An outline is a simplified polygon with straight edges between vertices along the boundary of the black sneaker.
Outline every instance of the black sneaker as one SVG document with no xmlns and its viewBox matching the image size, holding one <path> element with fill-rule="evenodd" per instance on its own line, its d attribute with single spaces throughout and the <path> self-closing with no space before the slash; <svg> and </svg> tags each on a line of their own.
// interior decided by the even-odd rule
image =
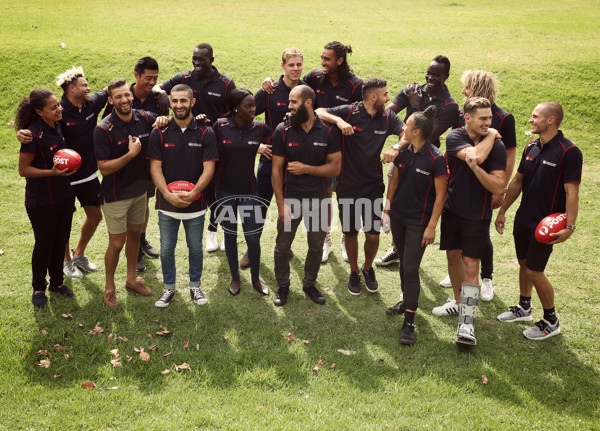
<svg viewBox="0 0 600 431">
<path fill-rule="evenodd" d="M 144 257 L 145 256 L 141 248 L 138 254 L 138 258 L 136 264 L 136 271 L 138 272 L 142 272 L 146 270 L 146 266 L 145 262 Z"/>
<path fill-rule="evenodd" d="M 402 327 L 400 339 L 400 344 L 405 345 L 409 345 L 409 346 L 414 344 L 416 340 L 415 328 L 414 325 L 409 324 Z"/>
<path fill-rule="evenodd" d="M 42 308 L 47 302 L 47 298 L 45 294 L 45 292 L 38 292 L 37 295 L 34 291 L 32 294 L 32 303 L 35 307 L 40 308 Z"/>
<path fill-rule="evenodd" d="M 368 270 L 364 270 L 364 265 L 361 271 L 365 279 L 365 282 L 367 291 L 371 292 L 372 293 L 377 292 L 378 288 L 378 283 L 375 276 L 375 272 L 373 268 L 372 267 Z"/>
<path fill-rule="evenodd" d="M 326 300 L 325 299 L 321 293 L 316 287 L 311 285 L 307 287 L 303 287 L 303 291 L 309 296 L 312 301 L 320 305 L 321 305 L 325 304 Z"/>
<path fill-rule="evenodd" d="M 386 314 L 391 315 L 400 315 L 404 313 L 405 312 L 405 308 L 404 304 L 403 299 L 402 299 L 393 306 L 388 308 L 386 311 Z"/>
<path fill-rule="evenodd" d="M 198 306 L 204 305 L 208 303 L 208 300 L 203 293 L 200 288 L 201 287 L 191 287 L 190 290 L 190 296 L 195 305 L 200 305 Z"/>
<path fill-rule="evenodd" d="M 275 306 L 284 306 L 287 301 L 289 293 L 289 286 L 285 287 L 280 287 L 274 297 L 273 301 Z"/>
<path fill-rule="evenodd" d="M 388 250 L 384 256 L 375 259 L 374 263 L 378 266 L 387 266 L 393 263 L 398 263 L 399 261 L 399 257 L 397 251 L 393 248 Z"/>
<path fill-rule="evenodd" d="M 164 308 L 168 306 L 169 304 L 173 299 L 175 295 L 175 290 L 173 289 L 163 289 L 163 293 L 161 297 L 155 302 L 155 306 L 159 308 Z"/>
<path fill-rule="evenodd" d="M 147 239 L 141 239 L 140 242 L 140 250 L 147 256 L 151 258 L 158 258 L 159 256 L 159 251 L 148 242 Z"/>
<path fill-rule="evenodd" d="M 348 289 L 349 293 L 356 296 L 356 295 L 360 295 L 361 291 L 360 279 L 360 275 L 356 272 L 351 272 L 349 278 L 348 285 Z"/>
<path fill-rule="evenodd" d="M 48 290 L 55 293 L 58 293 L 67 297 L 72 297 L 74 296 L 74 292 L 66 286 L 63 283 L 63 285 L 56 287 L 49 287 Z"/>
</svg>

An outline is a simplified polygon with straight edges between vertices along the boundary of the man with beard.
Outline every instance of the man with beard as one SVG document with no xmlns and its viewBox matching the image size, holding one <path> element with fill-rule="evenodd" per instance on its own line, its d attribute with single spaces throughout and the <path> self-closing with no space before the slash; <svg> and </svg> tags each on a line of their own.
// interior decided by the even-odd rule
<svg viewBox="0 0 600 431">
<path fill-rule="evenodd" d="M 362 102 L 325 109 L 320 108 L 315 111 L 321 119 L 337 125 L 342 133 L 342 144 L 343 160 L 341 172 L 337 179 L 336 192 L 341 223 L 351 272 L 348 284 L 348 291 L 353 295 L 359 295 L 361 291 L 360 275 L 358 267 L 358 231 L 362 229 L 365 234 L 364 252 L 366 258 L 361 270 L 365 280 L 366 287 L 369 292 L 377 292 L 378 285 L 372 265 L 376 255 L 379 244 L 380 222 L 383 209 L 383 193 L 385 189 L 382 170 L 381 153 L 388 135 L 402 135 L 404 124 L 392 110 L 384 108 L 389 99 L 387 89 L 387 83 L 384 79 L 374 78 L 364 81 L 362 88 Z"/>
<path fill-rule="evenodd" d="M 81 235 L 76 246 L 71 253 L 68 242 L 66 246 L 63 267 L 63 272 L 68 278 L 77 279 L 83 278 L 83 272 L 95 272 L 98 266 L 91 262 L 84 253 L 87 246 L 102 219 L 101 204 L 99 197 L 100 183 L 98 179 L 96 162 L 93 145 L 93 134 L 99 114 L 107 103 L 108 95 L 106 88 L 96 93 L 90 95 L 90 88 L 84 74 L 82 67 L 73 67 L 58 76 L 55 83 L 63 89 L 63 95 L 61 101 L 63 108 L 61 125 L 67 147 L 76 151 L 81 156 L 82 166 L 69 178 L 72 190 L 83 208 L 86 216 L 81 228 Z M 32 139 L 31 132 L 27 130 L 19 130 L 17 139 L 22 143 L 29 143 Z"/>
<path fill-rule="evenodd" d="M 535 108 L 529 121 L 532 133 L 540 135 L 538 139 L 530 141 L 523 153 L 517 173 L 510 184 L 503 204 L 498 213 L 495 224 L 497 230 L 501 235 L 504 230 L 507 210 L 522 192 L 521 202 L 515 216 L 513 232 L 515 247 L 520 268 L 519 277 L 520 299 L 517 305 L 496 317 L 500 322 L 532 321 L 531 297 L 534 286 L 543 308 L 543 319 L 523 332 L 524 337 L 533 340 L 541 340 L 560 334 L 559 317 L 555 312 L 554 289 L 544 272 L 554 245 L 565 241 L 574 233 L 578 210 L 578 194 L 582 168 L 582 152 L 576 145 L 564 137 L 562 132 L 559 128 L 564 115 L 561 105 L 554 101 L 541 103 Z M 556 212 L 561 213 L 566 212 L 567 224 L 565 228 L 554 234 L 549 234 L 555 238 L 547 244 L 539 243 L 535 238 L 534 231 L 540 221 L 548 215 Z"/>
<path fill-rule="evenodd" d="M 313 109 L 316 99 L 316 94 L 310 87 L 302 85 L 294 88 L 289 94 L 290 123 L 280 123 L 273 135 L 273 152 L 272 181 L 278 209 L 277 235 L 274 254 L 274 270 L 279 289 L 273 300 L 276 306 L 282 306 L 287 302 L 290 284 L 290 270 L 288 253 L 300 222 L 303 217 L 307 231 L 308 251 L 305 262 L 305 269 L 303 281 L 303 291 L 317 304 L 325 304 L 325 299 L 315 286 L 321 261 L 323 244 L 327 230 L 326 218 L 329 204 L 326 193 L 326 178 L 338 175 L 341 167 L 341 158 L 339 133 L 334 127 L 325 125 L 315 114 Z"/>
<path fill-rule="evenodd" d="M 196 101 L 192 109 L 193 116 L 204 114 L 212 126 L 218 119 L 225 116 L 227 109 L 227 101 L 230 93 L 235 87 L 234 81 L 221 73 L 213 65 L 214 59 L 212 46 L 207 43 L 201 43 L 194 48 L 192 59 L 194 69 L 176 75 L 172 78 L 160 84 L 160 88 L 169 94 L 174 86 L 181 83 L 189 86 L 193 90 Z M 215 214 L 211 211 L 206 241 L 206 250 L 212 252 L 218 250 L 217 234 L 217 226 L 215 222 Z M 209 207 L 215 200 L 215 190 L 214 181 L 211 182 L 204 192 Z M 222 249 L 224 250 L 224 243 Z"/>
<path fill-rule="evenodd" d="M 146 111 L 154 116 L 163 115 L 168 115 L 168 109 L 164 109 L 159 102 L 159 96 L 162 91 L 153 91 L 158 79 L 159 66 L 156 60 L 151 57 L 143 57 L 138 60 L 134 67 L 134 75 L 136 82 L 129 87 L 133 96 L 133 108 Z M 143 257 L 157 258 L 159 255 L 158 250 L 150 244 L 146 237 L 146 233 L 149 216 L 149 207 L 148 207 L 145 220 L 142 229 L 140 237 L 140 248 L 136 265 L 136 271 L 143 271 L 147 268 Z M 148 200 L 155 195 L 155 186 L 150 177 L 148 180 Z M 103 118 L 110 114 L 114 108 L 109 104 L 103 113 Z"/>
<path fill-rule="evenodd" d="M 184 84 L 177 84 L 171 91 L 170 105 L 174 115 L 165 129 L 154 129 L 150 136 L 147 157 L 150 161 L 150 171 L 155 184 L 159 191 L 156 202 L 158 212 L 161 247 L 160 251 L 164 288 L 162 296 L 155 302 L 155 306 L 161 308 L 167 307 L 175 295 L 176 268 L 174 255 L 180 222 L 184 225 L 189 253 L 189 284 L 191 300 L 197 305 L 207 304 L 207 300 L 200 288 L 203 265 L 202 237 L 206 204 L 202 193 L 213 177 L 215 162 L 218 158 L 218 151 L 215 136 L 210 125 L 198 124 L 191 114 L 192 108 L 195 102 L 191 88 Z M 179 181 L 187 181 L 195 185 L 192 191 L 169 191 L 168 184 Z"/>
<path fill-rule="evenodd" d="M 153 296 L 152 290 L 144 285 L 142 277 L 136 278 L 136 264 L 139 248 L 140 232 L 146 215 L 148 166 L 146 159 L 146 152 L 148 140 L 155 117 L 143 111 L 132 108 L 133 95 L 124 78 L 115 78 L 108 85 L 109 102 L 113 105 L 114 111 L 100 122 L 94 132 L 94 149 L 99 169 L 103 176 L 100 193 L 103 203 L 102 207 L 109 235 L 109 243 L 105 257 L 106 282 L 104 297 L 105 304 L 112 309 L 118 306 L 114 276 L 121 250 L 126 242 L 127 274 L 126 287 L 145 296 Z"/>
<path fill-rule="evenodd" d="M 474 345 L 476 341 L 474 334 L 474 324 L 480 293 L 480 287 L 478 279 L 480 259 L 485 250 L 492 213 L 490 202 L 492 195 L 501 194 L 505 185 L 506 150 L 496 130 L 491 128 L 492 113 L 490 101 L 484 98 L 468 98 L 464 106 L 465 127 L 451 131 L 446 138 L 446 154 L 449 176 L 447 197 L 441 219 L 440 249 L 447 251 L 448 270 L 454 292 L 454 299 L 449 299 L 445 304 L 433 309 L 433 314 L 440 316 L 459 315 L 455 342 Z"/>
<path fill-rule="evenodd" d="M 426 84 L 411 83 L 402 89 L 388 106 L 393 111 L 397 114 L 406 109 L 405 123 L 414 112 L 423 111 L 430 106 L 436 106 L 437 112 L 434 122 L 434 127 L 429 139 L 432 144 L 439 148 L 441 144 L 440 137 L 447 129 L 458 127 L 459 113 L 459 108 L 455 99 L 451 96 L 445 83 L 449 76 L 451 63 L 448 58 L 442 55 L 438 55 L 430 63 L 425 75 Z M 385 255 L 375 260 L 375 264 L 379 266 L 386 266 L 398 261 L 398 256 L 395 247 L 387 251 Z M 392 148 L 385 153 L 383 161 L 387 163 L 391 162 L 399 155 L 399 148 Z M 391 163 L 388 170 L 388 185 L 394 167 Z"/>
</svg>

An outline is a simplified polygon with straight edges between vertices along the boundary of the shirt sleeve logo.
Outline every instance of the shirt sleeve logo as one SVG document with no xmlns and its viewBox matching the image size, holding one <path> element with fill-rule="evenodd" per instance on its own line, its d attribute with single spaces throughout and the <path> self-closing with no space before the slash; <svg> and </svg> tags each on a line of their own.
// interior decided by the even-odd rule
<svg viewBox="0 0 600 431">
<path fill-rule="evenodd" d="M 335 98 L 342 101 L 347 103 L 348 101 L 349 103 L 349 99 L 341 97 L 342 96 L 336 95 Z"/>
<path fill-rule="evenodd" d="M 419 168 L 417 168 L 414 170 L 418 173 L 429 176 L 430 174 L 430 173 Z"/>
<path fill-rule="evenodd" d="M 175 144 L 171 143 L 165 143 L 164 146 L 164 148 L 170 148 L 175 147 Z"/>
<path fill-rule="evenodd" d="M 313 145 L 319 147 L 323 147 L 327 146 L 327 143 L 319 142 L 313 142 Z"/>
</svg>

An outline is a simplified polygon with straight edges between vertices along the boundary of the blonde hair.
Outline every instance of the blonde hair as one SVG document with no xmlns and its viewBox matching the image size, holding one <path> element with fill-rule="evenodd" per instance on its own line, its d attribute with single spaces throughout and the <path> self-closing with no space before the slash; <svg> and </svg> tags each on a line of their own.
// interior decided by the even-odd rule
<svg viewBox="0 0 600 431">
<path fill-rule="evenodd" d="M 298 48 L 294 47 L 288 47 L 283 51 L 282 56 L 282 64 L 286 64 L 288 60 L 292 57 L 296 57 L 297 56 L 302 58 L 303 60 L 303 55 L 301 51 Z"/>
<path fill-rule="evenodd" d="M 471 91 L 470 97 L 482 97 L 488 99 L 493 104 L 496 99 L 499 85 L 498 81 L 492 72 L 480 70 L 467 70 L 462 73 L 461 81 L 465 87 L 469 88 Z"/>
<path fill-rule="evenodd" d="M 488 99 L 481 97 L 469 97 L 466 101 L 463 110 L 465 114 L 470 114 L 474 113 L 478 109 L 487 108 L 491 108 L 491 103 Z"/>
<path fill-rule="evenodd" d="M 65 91 L 70 84 L 74 83 L 77 79 L 81 77 L 85 77 L 83 69 L 81 66 L 73 66 L 72 68 L 62 73 L 56 77 L 56 85 L 60 87 Z"/>
</svg>

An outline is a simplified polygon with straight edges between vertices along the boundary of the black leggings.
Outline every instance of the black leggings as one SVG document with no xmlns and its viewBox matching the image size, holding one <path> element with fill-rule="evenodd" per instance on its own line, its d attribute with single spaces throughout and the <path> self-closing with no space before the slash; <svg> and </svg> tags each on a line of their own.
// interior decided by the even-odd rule
<svg viewBox="0 0 600 431">
<path fill-rule="evenodd" d="M 33 229 L 35 241 L 31 259 L 32 267 L 32 286 L 34 291 L 46 291 L 46 273 L 50 275 L 50 287 L 60 287 L 63 283 L 63 262 L 66 245 L 69 239 L 74 208 L 73 198 L 61 203 L 32 209 L 26 208 Z"/>
</svg>

